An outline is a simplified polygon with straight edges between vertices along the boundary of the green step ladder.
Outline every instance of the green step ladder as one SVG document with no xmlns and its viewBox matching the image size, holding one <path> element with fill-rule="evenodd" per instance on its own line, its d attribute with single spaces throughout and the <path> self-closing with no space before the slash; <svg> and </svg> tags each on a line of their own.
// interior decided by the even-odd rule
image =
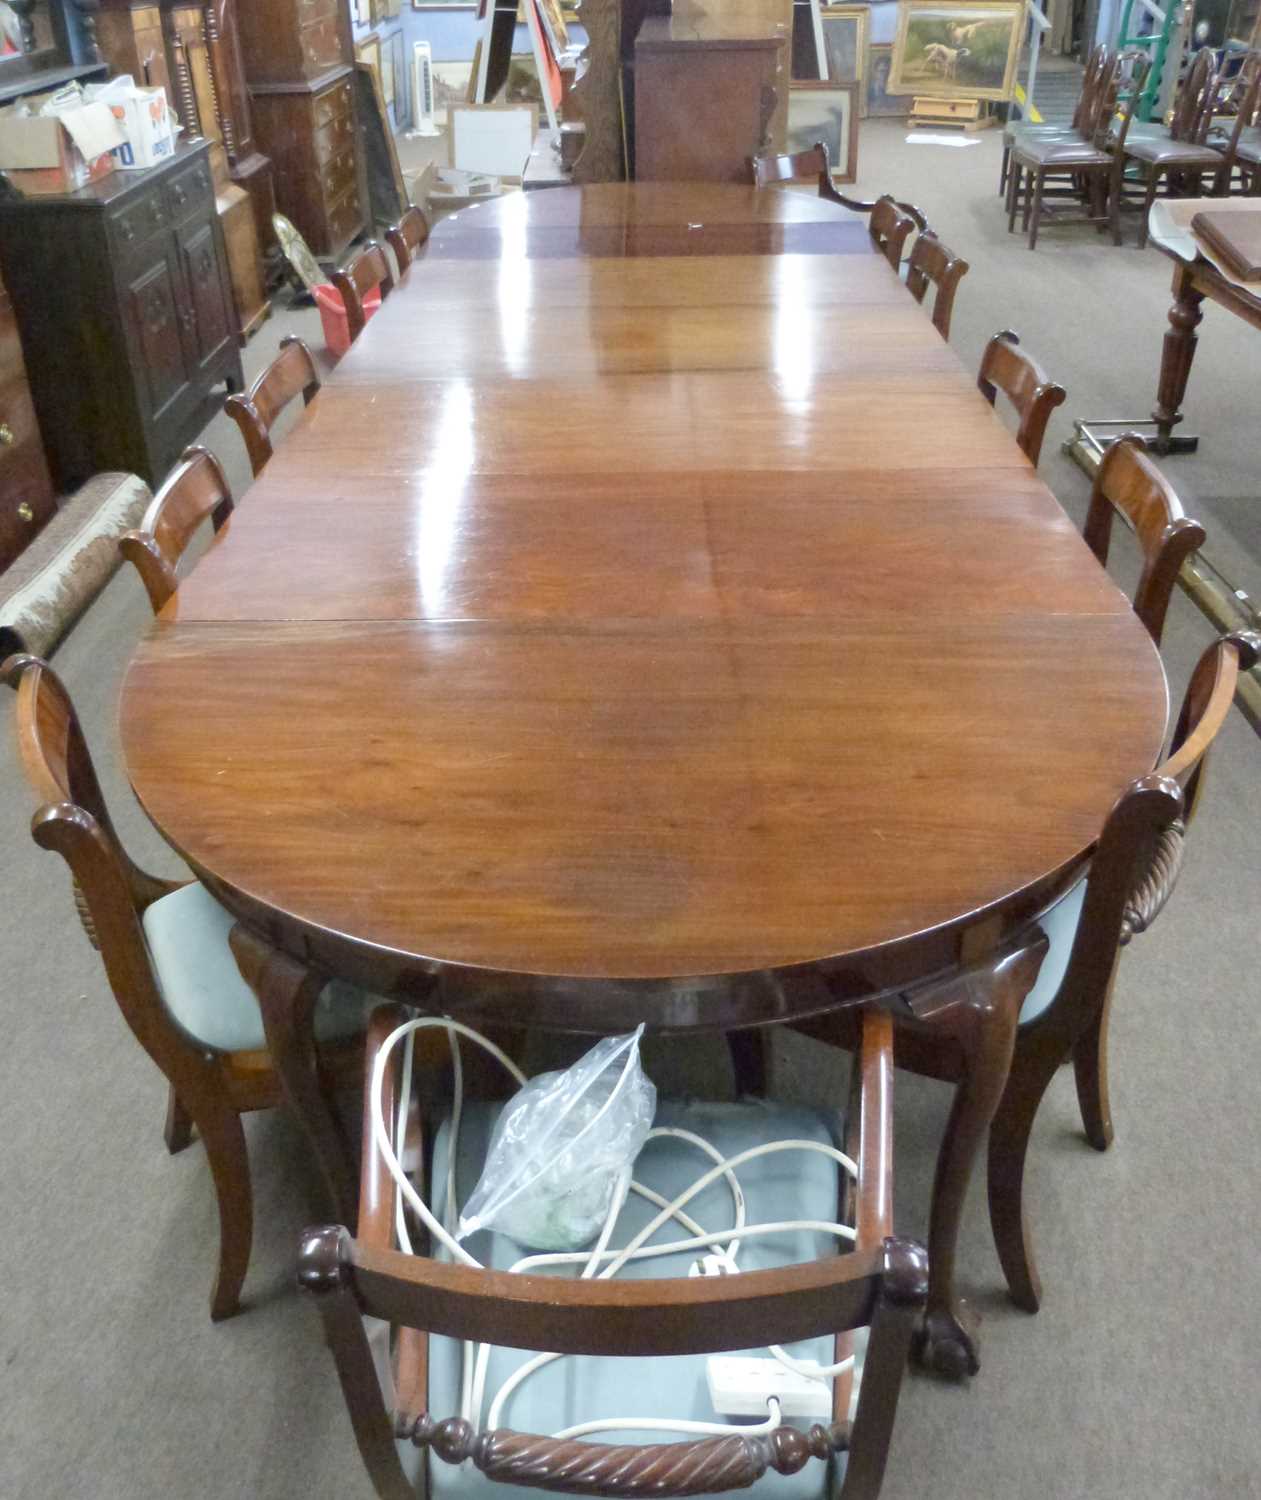
<svg viewBox="0 0 1261 1500">
<path fill-rule="evenodd" d="M 1116 46 L 1118 51 L 1128 47 L 1144 47 L 1150 51 L 1150 66 L 1133 117 L 1137 121 L 1147 122 L 1161 118 L 1172 99 L 1182 55 L 1189 7 L 1180 0 L 1167 0 L 1163 8 L 1151 0 L 1124 0 Z M 1137 27 L 1152 21 L 1157 22 L 1158 30 L 1139 33 Z"/>
</svg>

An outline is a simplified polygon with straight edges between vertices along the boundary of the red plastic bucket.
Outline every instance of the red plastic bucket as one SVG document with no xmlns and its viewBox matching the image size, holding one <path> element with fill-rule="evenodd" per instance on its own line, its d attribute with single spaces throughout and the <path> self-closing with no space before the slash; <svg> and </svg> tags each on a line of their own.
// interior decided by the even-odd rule
<svg viewBox="0 0 1261 1500">
<path fill-rule="evenodd" d="M 325 342 L 329 350 L 340 359 L 350 348 L 350 339 L 347 314 L 341 295 L 332 284 L 320 284 L 313 289 L 313 295 L 320 312 Z M 365 295 L 363 302 L 365 321 L 371 318 L 380 307 L 381 299 L 379 290 L 374 288 Z"/>
</svg>

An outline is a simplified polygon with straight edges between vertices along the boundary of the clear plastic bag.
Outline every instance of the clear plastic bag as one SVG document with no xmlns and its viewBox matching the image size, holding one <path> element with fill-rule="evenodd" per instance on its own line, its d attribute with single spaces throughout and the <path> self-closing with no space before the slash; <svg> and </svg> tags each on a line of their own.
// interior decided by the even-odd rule
<svg viewBox="0 0 1261 1500">
<path fill-rule="evenodd" d="M 457 1238 L 462 1239 L 482 1228 L 494 1228 L 531 1250 L 574 1250 L 592 1241 L 604 1224 L 620 1174 L 632 1166 L 652 1125 L 656 1107 L 656 1088 L 643 1072 L 638 1052 L 643 1025 L 630 1035 L 602 1039 L 567 1071 L 544 1073 L 530 1080 L 505 1106 L 496 1124 L 479 1182 L 461 1213 Z"/>
</svg>

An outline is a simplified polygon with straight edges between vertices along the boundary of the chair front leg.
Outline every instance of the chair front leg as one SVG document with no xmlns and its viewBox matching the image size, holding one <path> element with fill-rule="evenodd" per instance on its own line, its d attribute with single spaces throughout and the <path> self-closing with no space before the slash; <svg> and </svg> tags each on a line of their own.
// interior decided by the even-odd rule
<svg viewBox="0 0 1261 1500">
<path fill-rule="evenodd" d="M 287 1105 L 305 1136 L 320 1172 L 333 1213 L 344 1224 L 356 1222 L 356 1190 L 348 1152 L 320 1075 L 313 1029 L 314 1008 L 325 979 L 237 924 L 228 939 L 242 975 L 259 1000 L 268 1047 Z"/>
<path fill-rule="evenodd" d="M 953 1103 L 937 1159 L 929 1226 L 929 1298 L 917 1350 L 922 1362 L 939 1373 L 956 1378 L 978 1372 L 977 1317 L 958 1297 L 955 1281 L 958 1235 L 973 1165 L 1004 1091 L 1012 1057 L 1021 1004 L 1034 982 L 1047 947 L 1044 939 L 1004 958 L 991 969 L 970 974 L 941 993 L 913 1003 L 915 1030 L 936 1034 L 929 1051 L 953 1050 L 958 1061 L 958 1078 Z"/>
</svg>

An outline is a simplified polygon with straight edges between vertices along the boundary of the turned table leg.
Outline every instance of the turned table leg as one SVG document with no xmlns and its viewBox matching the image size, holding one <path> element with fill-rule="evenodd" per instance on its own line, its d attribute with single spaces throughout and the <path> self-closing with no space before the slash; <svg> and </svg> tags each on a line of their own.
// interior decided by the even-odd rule
<svg viewBox="0 0 1261 1500">
<path fill-rule="evenodd" d="M 268 1047 L 286 1102 L 309 1144 L 327 1193 L 329 1210 L 346 1226 L 356 1223 L 356 1189 L 348 1152 L 320 1075 L 313 1029 L 314 1007 L 326 979 L 236 924 L 229 935 L 229 942 L 243 977 L 259 999 Z"/>
<path fill-rule="evenodd" d="M 1153 446 L 1156 452 L 1166 455 L 1173 448 L 1172 433 L 1174 426 L 1182 420 L 1181 410 L 1197 343 L 1196 329 L 1202 320 L 1203 293 L 1195 287 L 1190 268 L 1179 262 L 1175 267 L 1173 282 L 1174 301 L 1168 313 L 1169 328 L 1164 337 L 1157 403 L 1152 415 L 1158 430 Z M 1195 439 L 1177 445 L 1183 451 L 1194 451 Z"/>
</svg>

